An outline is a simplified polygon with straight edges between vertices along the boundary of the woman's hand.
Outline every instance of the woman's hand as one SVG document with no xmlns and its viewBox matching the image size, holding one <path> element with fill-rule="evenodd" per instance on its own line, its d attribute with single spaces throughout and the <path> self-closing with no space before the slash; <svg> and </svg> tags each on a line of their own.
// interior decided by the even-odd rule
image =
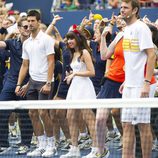
<svg viewBox="0 0 158 158">
<path fill-rule="evenodd" d="M 119 89 L 119 93 L 122 94 L 123 92 L 124 84 L 126 83 L 122 83 Z"/>
<path fill-rule="evenodd" d="M 75 75 L 75 73 L 69 73 L 69 75 L 65 77 L 64 82 L 65 80 L 68 85 L 69 85 L 74 77 Z"/>
</svg>

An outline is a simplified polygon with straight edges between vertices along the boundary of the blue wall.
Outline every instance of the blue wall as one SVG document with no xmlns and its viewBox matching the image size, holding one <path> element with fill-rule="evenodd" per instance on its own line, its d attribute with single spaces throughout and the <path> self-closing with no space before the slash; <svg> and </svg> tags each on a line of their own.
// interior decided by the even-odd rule
<svg viewBox="0 0 158 158">
<path fill-rule="evenodd" d="M 71 26 L 73 24 L 80 24 L 81 20 L 86 16 L 88 17 L 89 13 L 89 11 L 78 11 L 74 12 L 59 12 L 55 13 L 58 14 L 64 18 L 65 19 L 60 20 L 57 24 L 57 28 L 58 28 L 62 35 L 66 34 L 67 31 L 70 25 Z M 158 17 L 158 8 L 154 8 L 150 9 L 141 9 L 140 14 L 141 18 L 142 17 L 145 15 L 147 15 L 147 16 L 151 21 L 155 21 Z M 101 11 L 96 10 L 92 11 L 94 10 L 91 11 L 96 14 L 97 13 L 101 14 L 104 17 L 108 17 L 109 19 L 114 11 L 115 15 L 117 15 L 119 11 L 119 9 L 111 9 L 107 10 L 99 10 Z"/>
<path fill-rule="evenodd" d="M 12 2 L 13 2 L 14 6 L 13 4 L 13 9 L 16 9 L 22 12 L 23 11 L 27 11 L 29 9 L 40 9 L 42 14 L 42 21 L 46 22 L 44 23 L 49 23 L 50 19 L 50 11 L 52 4 L 52 0 L 6 0 L 7 3 Z"/>
<path fill-rule="evenodd" d="M 50 12 L 52 3 L 52 0 L 6 0 L 6 2 L 14 2 L 13 10 L 14 9 L 16 9 L 20 11 L 26 11 L 29 9 L 40 9 L 42 14 L 42 21 L 47 24 L 49 24 L 51 21 L 53 16 L 52 16 Z M 58 22 L 57 26 L 62 35 L 64 35 L 67 31 L 70 25 L 71 26 L 73 24 L 79 24 L 84 16 L 88 16 L 89 15 L 89 11 L 72 11 L 68 12 L 58 12 L 54 14 L 58 14 L 64 18 L 64 19 Z M 145 15 L 147 15 L 151 21 L 155 21 L 158 17 L 158 8 L 151 8 L 147 9 L 141 9 L 140 16 L 142 17 Z M 107 17 L 110 18 L 113 11 L 116 15 L 119 11 L 119 9 L 105 9 L 107 10 L 103 10 L 97 11 L 99 10 L 91 11 L 94 13 L 98 13 L 102 15 L 103 17 Z"/>
</svg>

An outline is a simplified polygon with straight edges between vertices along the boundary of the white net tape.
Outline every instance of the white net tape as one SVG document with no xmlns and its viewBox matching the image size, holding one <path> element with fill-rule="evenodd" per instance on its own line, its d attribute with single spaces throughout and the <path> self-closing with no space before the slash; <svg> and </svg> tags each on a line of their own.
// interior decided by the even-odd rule
<svg viewBox="0 0 158 158">
<path fill-rule="evenodd" d="M 50 100 L 46 101 L 42 100 L 38 101 L 3 101 L 0 102 L 0 109 L 41 109 L 87 109 L 92 108 L 90 109 L 97 108 L 123 108 L 143 107 L 158 108 L 158 98 L 136 98 L 134 99 L 105 99 L 87 100 Z"/>
</svg>

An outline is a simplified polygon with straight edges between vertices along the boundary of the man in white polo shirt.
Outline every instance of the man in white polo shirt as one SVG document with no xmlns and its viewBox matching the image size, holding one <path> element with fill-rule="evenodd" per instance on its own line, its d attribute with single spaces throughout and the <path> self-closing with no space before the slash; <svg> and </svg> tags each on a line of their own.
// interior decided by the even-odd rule
<svg viewBox="0 0 158 158">
<path fill-rule="evenodd" d="M 54 40 L 49 36 L 41 31 L 39 25 L 40 27 L 40 14 L 39 12 L 35 10 L 31 10 L 28 14 L 27 16 L 27 20 L 29 25 L 29 30 L 31 31 L 31 35 L 29 39 L 24 42 L 23 47 L 23 55 L 22 53 L 23 62 L 20 71 L 16 89 L 15 91 L 17 95 L 20 95 L 20 90 L 22 81 L 24 80 L 25 76 L 29 69 L 30 78 L 29 83 L 29 87 L 27 95 L 27 99 L 30 100 L 47 100 L 53 84 L 52 84 L 54 80 L 53 76 L 54 68 Z M 51 121 L 49 115 L 48 110 L 29 110 L 29 114 L 31 118 L 34 130 L 34 132 L 38 139 L 39 145 L 38 143 L 38 148 L 37 148 L 33 151 L 28 153 L 27 155 L 30 156 L 40 156 L 49 157 L 55 154 L 56 150 L 53 138 L 53 130 Z M 42 123 L 40 119 L 40 117 L 42 119 Z M 44 133 L 46 133 L 46 137 L 45 135 Z"/>
<path fill-rule="evenodd" d="M 125 79 L 123 93 L 122 98 L 149 98 L 151 78 L 153 74 L 155 62 L 155 54 L 152 39 L 151 33 L 147 25 L 139 19 L 139 0 L 122 0 L 121 9 L 121 14 L 123 18 L 126 22 L 126 26 L 124 32 L 123 46 L 125 62 Z M 150 108 L 123 108 L 122 111 L 123 135 L 123 147 L 122 158 L 135 158 L 135 151 L 134 153 L 135 146 L 135 126 L 137 123 L 140 133 L 141 140 L 142 156 L 144 158 L 150 158 L 152 149 L 152 136 L 150 124 Z"/>
</svg>

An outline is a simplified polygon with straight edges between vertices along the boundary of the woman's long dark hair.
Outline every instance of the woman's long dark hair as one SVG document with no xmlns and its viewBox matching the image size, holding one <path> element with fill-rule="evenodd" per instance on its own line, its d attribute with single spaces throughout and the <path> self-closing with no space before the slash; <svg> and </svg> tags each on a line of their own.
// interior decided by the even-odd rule
<svg viewBox="0 0 158 158">
<path fill-rule="evenodd" d="M 78 31 L 74 32 L 75 31 L 71 31 L 69 32 L 68 32 L 66 36 L 67 40 L 70 39 L 75 39 L 80 53 L 79 59 L 80 59 L 83 53 L 83 50 L 86 49 L 90 54 L 92 58 L 92 51 L 90 47 L 88 46 L 86 38 Z M 74 55 L 75 49 L 73 48 L 69 48 L 71 52 L 71 56 L 72 54 L 71 59 L 71 61 Z"/>
</svg>

